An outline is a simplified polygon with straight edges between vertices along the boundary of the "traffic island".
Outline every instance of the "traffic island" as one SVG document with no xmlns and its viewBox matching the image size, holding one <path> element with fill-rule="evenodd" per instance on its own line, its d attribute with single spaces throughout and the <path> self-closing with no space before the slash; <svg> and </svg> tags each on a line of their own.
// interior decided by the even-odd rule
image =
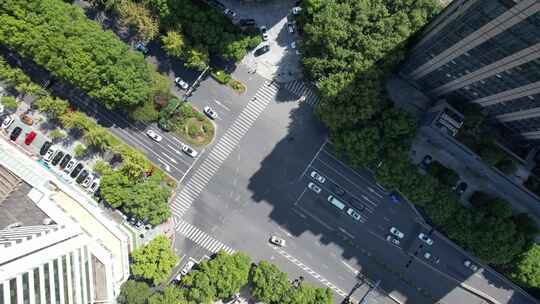
<svg viewBox="0 0 540 304">
<path fill-rule="evenodd" d="M 246 89 L 246 87 L 243 83 L 238 80 L 234 79 L 231 75 L 222 70 L 218 70 L 216 71 L 212 71 L 211 74 L 213 78 L 221 84 L 226 85 L 233 89 L 233 90 L 239 94 L 241 94 L 245 93 Z"/>
</svg>

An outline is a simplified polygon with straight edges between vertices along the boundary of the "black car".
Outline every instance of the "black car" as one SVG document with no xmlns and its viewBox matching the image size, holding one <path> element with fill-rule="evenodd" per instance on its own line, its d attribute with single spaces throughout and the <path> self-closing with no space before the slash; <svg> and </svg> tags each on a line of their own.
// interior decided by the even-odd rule
<svg viewBox="0 0 540 304">
<path fill-rule="evenodd" d="M 11 133 L 10 135 L 10 139 L 13 141 L 17 141 L 16 140 L 19 136 L 21 134 L 22 130 L 20 127 L 15 127 Z"/>
<path fill-rule="evenodd" d="M 256 50 L 255 50 L 254 54 L 255 56 L 259 56 L 263 54 L 268 52 L 270 50 L 270 46 L 269 45 L 265 45 L 260 48 Z"/>
<path fill-rule="evenodd" d="M 83 165 L 79 163 L 80 164 L 77 164 L 75 168 L 73 170 L 70 175 L 73 179 L 74 178 L 80 173 L 84 166 Z"/>
<path fill-rule="evenodd" d="M 345 191 L 341 188 L 337 186 L 335 188 L 335 193 L 340 196 L 343 196 L 345 193 Z"/>
<path fill-rule="evenodd" d="M 41 147 L 39 152 L 41 156 L 45 155 L 45 154 L 49 149 L 52 145 L 52 143 L 53 142 L 47 141 L 41 146 L 43 147 Z"/>
<path fill-rule="evenodd" d="M 87 170 L 83 170 L 78 176 L 76 179 L 76 182 L 80 184 L 84 181 L 89 174 L 89 172 Z"/>
<path fill-rule="evenodd" d="M 457 193 L 459 195 L 463 194 L 466 191 L 468 187 L 467 183 L 463 182 L 461 182 L 455 186 L 454 189 Z"/>
<path fill-rule="evenodd" d="M 254 26 L 256 25 L 256 21 L 253 19 L 243 19 L 239 20 L 239 25 L 242 26 Z"/>
<path fill-rule="evenodd" d="M 71 159 L 72 159 L 71 155 L 66 153 L 59 165 L 60 169 L 62 169 L 63 170 Z"/>
<path fill-rule="evenodd" d="M 58 151 L 54 157 L 51 162 L 52 165 L 57 165 L 60 161 L 64 155 L 65 154 L 61 151 Z"/>
</svg>

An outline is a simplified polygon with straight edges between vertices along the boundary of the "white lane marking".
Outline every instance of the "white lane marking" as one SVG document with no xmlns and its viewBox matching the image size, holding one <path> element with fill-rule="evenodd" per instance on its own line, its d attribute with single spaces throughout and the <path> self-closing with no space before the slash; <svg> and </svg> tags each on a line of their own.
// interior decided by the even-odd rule
<svg viewBox="0 0 540 304">
<path fill-rule="evenodd" d="M 325 139 L 325 140 L 322 144 L 319 149 L 310 162 L 306 167 L 302 174 L 299 176 L 298 181 L 300 181 L 302 177 L 306 174 L 307 171 L 311 166 L 314 161 L 318 156 L 319 154 L 323 149 L 327 142 L 327 139 Z"/>
<path fill-rule="evenodd" d="M 225 109 L 225 110 L 230 111 L 230 109 L 222 103 L 215 99 L 214 98 L 214 102 Z"/>
<path fill-rule="evenodd" d="M 304 271 L 309 274 L 317 280 L 334 291 L 342 297 L 346 297 L 347 293 L 330 282 L 322 276 L 308 266 L 301 262 L 297 259 L 286 252 L 282 249 L 272 245 L 270 245 L 274 250 L 291 262 L 296 265 Z"/>
<path fill-rule="evenodd" d="M 170 160 L 172 163 L 177 164 L 179 163 L 173 158 L 168 155 L 162 151 L 161 154 Z"/>
<path fill-rule="evenodd" d="M 343 261 L 342 262 L 343 264 L 355 274 L 353 275 L 358 275 L 360 272 L 356 269 L 347 263 Z"/>
</svg>

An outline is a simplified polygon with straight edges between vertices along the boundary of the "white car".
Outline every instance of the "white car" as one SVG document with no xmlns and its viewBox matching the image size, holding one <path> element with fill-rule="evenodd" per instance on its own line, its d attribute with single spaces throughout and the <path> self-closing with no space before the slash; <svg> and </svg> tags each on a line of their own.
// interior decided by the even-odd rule
<svg viewBox="0 0 540 304">
<path fill-rule="evenodd" d="M 421 232 L 418 236 L 418 238 L 424 242 L 429 245 L 433 245 L 433 243 L 434 243 L 432 239 L 427 236 L 426 234 L 422 233 Z"/>
<path fill-rule="evenodd" d="M 270 239 L 270 242 L 276 245 L 281 247 L 285 247 L 286 246 L 286 242 L 285 240 L 280 238 L 276 236 L 272 236 Z"/>
<path fill-rule="evenodd" d="M 194 267 L 195 264 L 196 263 L 190 260 L 186 264 L 182 269 L 181 271 L 181 275 L 184 276 L 188 274 L 190 270 Z"/>
<path fill-rule="evenodd" d="M 189 146 L 184 144 L 182 147 L 182 151 L 188 155 L 194 158 L 197 157 L 198 153 L 194 149 Z"/>
<path fill-rule="evenodd" d="M 292 49 L 296 49 L 296 43 L 294 40 L 290 45 Z"/>
<path fill-rule="evenodd" d="M 311 173 L 311 177 L 321 183 L 321 184 L 325 182 L 326 178 L 315 171 L 312 171 Z"/>
<path fill-rule="evenodd" d="M 318 187 L 315 183 L 311 182 L 308 184 L 308 188 L 312 190 L 314 192 L 318 194 L 322 191 L 320 187 Z"/>
<path fill-rule="evenodd" d="M 13 123 L 14 119 L 11 115 L 9 116 L 7 116 L 3 121 L 1 127 L 5 129 L 6 129 Z"/>
<path fill-rule="evenodd" d="M 301 10 L 302 12 L 302 8 L 297 6 L 298 7 L 293 7 L 292 10 L 292 14 L 294 15 L 296 15 L 300 14 Z"/>
<path fill-rule="evenodd" d="M 188 83 L 183 80 L 179 77 L 176 77 L 175 79 L 175 83 L 180 87 L 185 90 L 188 89 L 189 86 Z"/>
<path fill-rule="evenodd" d="M 360 213 L 356 210 L 352 208 L 350 208 L 347 210 L 347 214 L 348 214 L 354 219 L 358 221 L 359 221 L 361 217 Z"/>
<path fill-rule="evenodd" d="M 218 116 L 218 115 L 213 109 L 208 106 L 207 106 L 205 107 L 204 108 L 204 113 L 212 119 L 216 119 Z"/>
<path fill-rule="evenodd" d="M 149 130 L 146 132 L 147 136 L 148 136 L 153 139 L 153 140 L 157 142 L 161 142 L 162 141 L 162 137 L 154 131 L 153 130 Z"/>
<path fill-rule="evenodd" d="M 396 228 L 395 227 L 391 227 L 390 229 L 390 233 L 391 233 L 395 236 L 401 239 L 404 237 L 404 234 Z"/>
<path fill-rule="evenodd" d="M 87 190 L 91 193 L 97 192 L 96 191 L 99 187 L 100 183 L 100 179 L 98 178 L 97 178 L 93 180 L 91 184 L 88 188 Z"/>
<path fill-rule="evenodd" d="M 400 241 L 391 235 L 387 235 L 386 240 L 397 246 L 399 246 L 400 242 Z"/>
<path fill-rule="evenodd" d="M 88 188 L 92 183 L 94 179 L 94 176 L 91 174 L 89 174 L 84 180 L 81 184 L 84 188 Z"/>
<path fill-rule="evenodd" d="M 232 10 L 227 8 L 227 9 L 224 10 L 224 14 L 230 16 L 232 18 L 236 17 L 236 13 Z"/>
<path fill-rule="evenodd" d="M 56 152 L 57 151 L 55 147 L 50 147 L 47 151 L 43 157 L 43 160 L 46 162 L 50 162 L 53 158 Z"/>
<path fill-rule="evenodd" d="M 263 41 L 267 41 L 269 38 L 267 31 L 267 27 L 265 26 L 261 26 L 260 29 L 260 31 L 262 35 Z"/>
<path fill-rule="evenodd" d="M 64 169 L 64 172 L 68 174 L 72 172 L 76 165 L 77 164 L 78 164 L 77 160 L 73 159 L 71 159 L 68 163 Z"/>
<path fill-rule="evenodd" d="M 478 266 L 473 263 L 469 260 L 465 260 L 463 263 L 464 266 L 468 268 L 474 272 L 478 271 Z"/>
</svg>

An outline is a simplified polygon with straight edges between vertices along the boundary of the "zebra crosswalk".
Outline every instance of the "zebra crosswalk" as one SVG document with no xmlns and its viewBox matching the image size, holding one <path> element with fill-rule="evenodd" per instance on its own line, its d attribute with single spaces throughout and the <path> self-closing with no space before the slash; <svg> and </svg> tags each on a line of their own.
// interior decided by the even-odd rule
<svg viewBox="0 0 540 304">
<path fill-rule="evenodd" d="M 235 250 L 215 239 L 214 238 L 198 228 L 182 220 L 178 220 L 175 226 L 175 230 L 189 239 L 195 243 L 213 253 L 217 253 L 218 251 L 223 250 L 230 254 L 234 254 Z"/>
<path fill-rule="evenodd" d="M 212 148 L 208 155 L 194 174 L 181 190 L 172 202 L 170 206 L 172 212 L 176 217 L 181 218 L 189 208 L 224 162 L 235 148 L 243 137 L 249 130 L 256 120 L 265 109 L 268 104 L 274 99 L 278 92 L 279 88 L 276 83 L 266 82 L 259 89 L 231 126 Z"/>
<path fill-rule="evenodd" d="M 293 80 L 295 81 L 288 82 L 282 85 L 286 89 L 295 95 L 299 97 L 306 96 L 305 102 L 314 107 L 319 101 L 319 97 L 315 94 L 315 89 L 301 80 Z"/>
</svg>

